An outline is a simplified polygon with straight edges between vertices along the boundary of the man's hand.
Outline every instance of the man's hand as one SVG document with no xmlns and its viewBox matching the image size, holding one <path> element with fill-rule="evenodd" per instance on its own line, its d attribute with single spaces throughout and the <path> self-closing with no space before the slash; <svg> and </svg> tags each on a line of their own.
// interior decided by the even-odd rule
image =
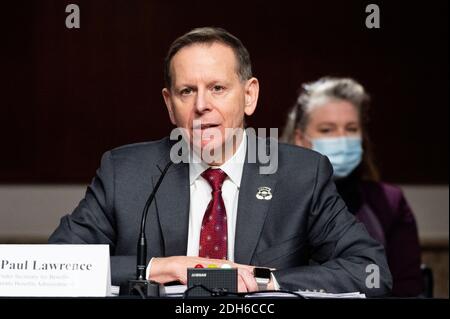
<svg viewBox="0 0 450 319">
<path fill-rule="evenodd" d="M 248 268 L 238 268 L 238 292 L 249 292 L 258 291 L 258 287 L 255 279 L 253 275 L 253 269 L 251 270 L 246 269 Z M 250 267 L 252 266 L 248 266 L 246 267 Z"/>
<path fill-rule="evenodd" d="M 238 292 L 246 292 L 257 291 L 258 289 L 253 273 L 253 266 L 238 264 L 227 260 L 217 259 L 210 259 L 198 257 L 184 256 L 172 256 L 174 257 L 153 258 L 150 271 L 149 279 L 158 282 L 162 284 L 173 281 L 178 281 L 183 284 L 187 284 L 187 268 L 194 268 L 198 263 L 205 267 L 209 264 L 214 264 L 220 267 L 225 264 L 227 264 L 234 268 L 238 268 Z"/>
</svg>

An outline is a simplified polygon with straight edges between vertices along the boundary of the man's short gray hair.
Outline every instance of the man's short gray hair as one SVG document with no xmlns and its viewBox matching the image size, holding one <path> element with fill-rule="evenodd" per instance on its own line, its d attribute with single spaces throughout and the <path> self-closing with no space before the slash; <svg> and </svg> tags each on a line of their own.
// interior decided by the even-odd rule
<svg viewBox="0 0 450 319">
<path fill-rule="evenodd" d="M 170 67 L 171 61 L 174 55 L 183 48 L 195 44 L 205 44 L 217 42 L 229 46 L 235 53 L 237 64 L 237 69 L 236 71 L 242 81 L 246 81 L 252 77 L 252 70 L 250 56 L 247 50 L 240 40 L 222 28 L 212 27 L 203 27 L 201 28 L 197 28 L 192 30 L 178 38 L 172 43 L 166 56 L 164 64 L 164 79 L 166 88 L 170 89 L 172 84 L 172 77 Z"/>
</svg>

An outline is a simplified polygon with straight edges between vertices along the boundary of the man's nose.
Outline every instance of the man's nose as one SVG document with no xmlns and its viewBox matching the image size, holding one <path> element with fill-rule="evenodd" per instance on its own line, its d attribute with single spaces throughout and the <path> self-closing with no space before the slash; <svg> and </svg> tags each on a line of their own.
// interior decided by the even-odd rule
<svg viewBox="0 0 450 319">
<path fill-rule="evenodd" d="M 207 95 L 207 91 L 203 89 L 199 89 L 195 100 L 195 108 L 198 113 L 203 113 L 211 109 L 211 107 L 209 99 Z"/>
</svg>

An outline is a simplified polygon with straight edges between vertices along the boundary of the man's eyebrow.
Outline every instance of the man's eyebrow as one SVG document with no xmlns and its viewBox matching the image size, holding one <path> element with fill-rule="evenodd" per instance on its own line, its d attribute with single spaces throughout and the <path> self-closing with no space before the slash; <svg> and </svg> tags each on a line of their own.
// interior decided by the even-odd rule
<svg viewBox="0 0 450 319">
<path fill-rule="evenodd" d="M 186 83 L 181 83 L 177 85 L 175 84 L 172 86 L 176 89 L 185 88 L 194 88 L 197 86 L 195 85 L 194 85 Z"/>
<path fill-rule="evenodd" d="M 209 85 L 215 84 L 219 84 L 227 86 L 231 85 L 232 81 L 231 81 L 228 79 L 216 79 L 209 81 L 208 84 Z"/>
</svg>

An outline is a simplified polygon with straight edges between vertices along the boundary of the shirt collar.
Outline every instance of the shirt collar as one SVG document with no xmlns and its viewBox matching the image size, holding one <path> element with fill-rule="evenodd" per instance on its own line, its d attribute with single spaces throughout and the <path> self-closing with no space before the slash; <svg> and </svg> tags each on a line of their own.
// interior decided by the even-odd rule
<svg viewBox="0 0 450 319">
<path fill-rule="evenodd" d="M 243 169 L 243 165 L 245 161 L 247 146 L 247 138 L 245 130 L 244 131 L 241 143 L 233 156 L 218 168 L 222 169 L 227 175 L 234 184 L 239 188 L 241 181 Z M 197 162 L 193 162 L 189 164 L 190 186 L 194 183 L 204 171 L 208 169 L 210 166 L 202 161 L 203 162 Z"/>
</svg>

